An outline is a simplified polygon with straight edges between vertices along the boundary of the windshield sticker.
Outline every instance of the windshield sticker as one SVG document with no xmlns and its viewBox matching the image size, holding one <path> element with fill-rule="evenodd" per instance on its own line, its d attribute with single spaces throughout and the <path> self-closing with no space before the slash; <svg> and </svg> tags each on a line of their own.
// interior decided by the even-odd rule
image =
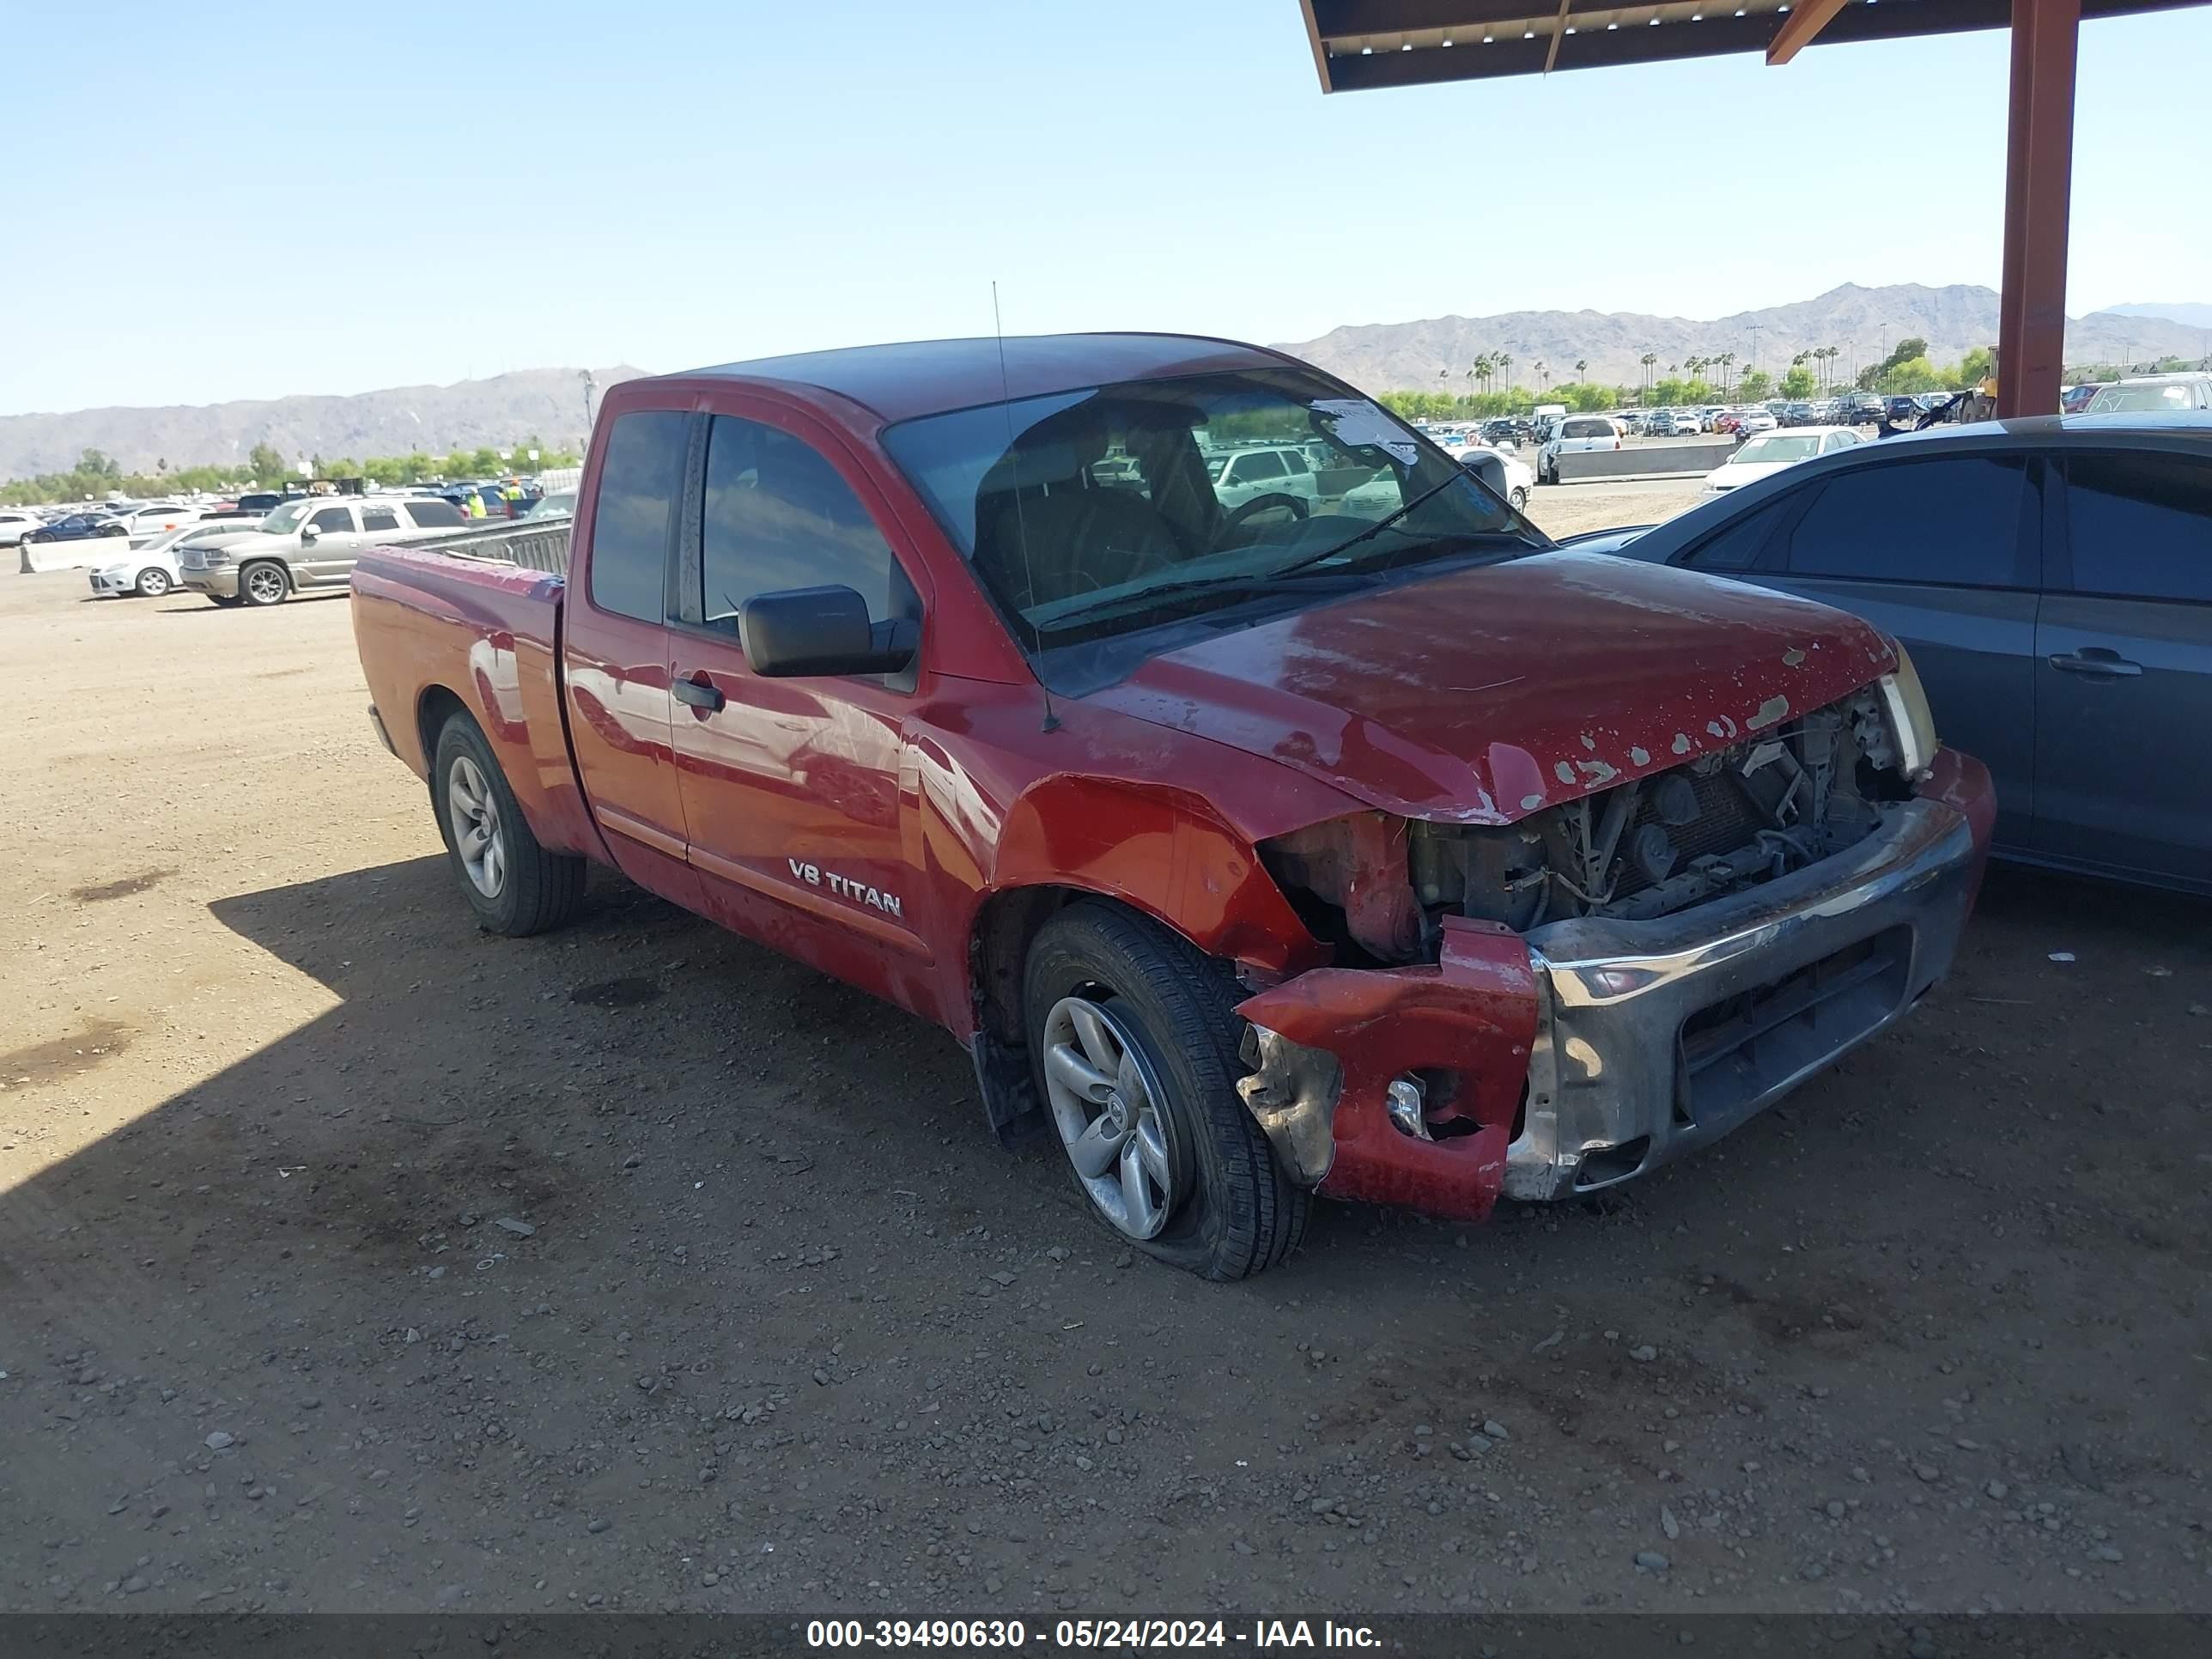
<svg viewBox="0 0 2212 1659">
<path fill-rule="evenodd" d="M 1330 423 L 1331 436 L 1348 447 L 1379 447 L 1401 465 L 1411 466 L 1418 460 L 1418 446 L 1379 407 L 1364 399 L 1319 399 L 1310 405 L 1316 416 Z"/>
</svg>

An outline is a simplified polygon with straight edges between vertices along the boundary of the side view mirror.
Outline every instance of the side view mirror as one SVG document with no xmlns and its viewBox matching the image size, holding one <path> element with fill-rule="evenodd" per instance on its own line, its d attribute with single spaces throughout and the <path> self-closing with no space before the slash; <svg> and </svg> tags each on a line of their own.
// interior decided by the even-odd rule
<svg viewBox="0 0 2212 1659">
<path fill-rule="evenodd" d="M 864 598 L 847 586 L 823 586 L 757 594 L 742 604 L 738 619 L 740 641 L 751 671 L 763 677 L 823 677 L 898 672 L 913 659 L 917 642 L 916 624 L 906 619 L 872 623 Z"/>
<path fill-rule="evenodd" d="M 301 526 L 300 533 L 302 544 L 310 544 L 319 539 L 320 532 L 317 527 L 311 524 Z"/>
</svg>

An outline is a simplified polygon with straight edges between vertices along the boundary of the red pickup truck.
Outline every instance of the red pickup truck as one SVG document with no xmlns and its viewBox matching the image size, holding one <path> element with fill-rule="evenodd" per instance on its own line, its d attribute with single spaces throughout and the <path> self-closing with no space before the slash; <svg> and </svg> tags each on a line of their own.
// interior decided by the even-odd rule
<svg viewBox="0 0 2212 1659">
<path fill-rule="evenodd" d="M 1350 386 L 1275 351 L 1188 337 L 1100 335 L 916 343 L 795 356 L 623 384 L 609 391 L 585 468 L 564 570 L 539 571 L 431 549 L 373 551 L 353 575 L 354 622 L 379 736 L 427 782 L 462 890 L 486 929 L 526 935 L 574 913 L 591 862 L 947 1028 L 970 1049 L 989 1122 L 1006 1139 L 1049 1134 L 1102 1220 L 1152 1255 L 1214 1278 L 1249 1274 L 1294 1248 L 1315 1191 L 1480 1219 L 1500 1196 L 1548 1200 L 1625 1182 L 1725 1133 L 1906 1011 L 1947 969 L 1977 890 L 1994 805 L 1982 766 L 1939 744 L 1910 661 L 1866 623 L 1789 596 L 1559 546 L 1410 428 Z"/>
</svg>

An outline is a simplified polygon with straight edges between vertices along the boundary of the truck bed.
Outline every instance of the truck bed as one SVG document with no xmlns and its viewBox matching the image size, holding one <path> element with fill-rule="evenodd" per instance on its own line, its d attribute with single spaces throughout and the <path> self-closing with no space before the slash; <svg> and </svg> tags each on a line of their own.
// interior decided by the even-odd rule
<svg viewBox="0 0 2212 1659">
<path fill-rule="evenodd" d="M 565 576 L 568 567 L 572 519 L 562 516 L 538 520 L 486 520 L 471 524 L 468 528 L 410 542 L 410 548 L 435 550 L 458 557 L 508 562 L 525 569 Z"/>
<path fill-rule="evenodd" d="M 522 558 L 566 560 L 568 524 L 533 527 L 526 521 L 410 544 L 374 549 L 362 556 L 353 573 L 351 604 L 376 724 L 391 750 L 419 776 L 428 778 L 439 731 L 457 702 L 481 726 L 538 838 L 550 850 L 607 858 L 578 787 L 567 739 L 557 670 L 565 579 L 557 573 L 523 565 Z M 455 685 L 454 664 L 466 663 L 466 678 Z"/>
</svg>

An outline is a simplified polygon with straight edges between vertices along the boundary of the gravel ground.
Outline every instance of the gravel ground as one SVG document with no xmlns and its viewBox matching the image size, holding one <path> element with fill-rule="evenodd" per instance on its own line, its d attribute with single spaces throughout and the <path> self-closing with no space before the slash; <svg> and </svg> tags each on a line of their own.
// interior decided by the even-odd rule
<svg viewBox="0 0 2212 1659">
<path fill-rule="evenodd" d="M 961 1052 L 942 1035 L 607 878 L 570 931 L 519 944 L 480 936 L 451 886 L 420 787 L 373 743 L 343 601 L 219 612 L 199 600 L 89 601 L 81 576 L 0 577 L 1 823 L 15 853 L 0 878 L 0 1606 L 40 1609 L 767 1609 L 922 1614 L 1510 1609 L 1935 1611 L 2212 1607 L 2207 1494 L 2207 1108 L 2212 1108 L 2212 912 L 2185 901 L 1997 871 L 1952 980 L 1905 1024 L 1707 1154 L 1602 1205 L 1504 1212 L 1483 1230 L 1324 1204 L 1298 1258 L 1248 1284 L 1213 1287 L 1135 1262 L 1084 1214 L 1052 1162 L 994 1149 Z"/>
</svg>

